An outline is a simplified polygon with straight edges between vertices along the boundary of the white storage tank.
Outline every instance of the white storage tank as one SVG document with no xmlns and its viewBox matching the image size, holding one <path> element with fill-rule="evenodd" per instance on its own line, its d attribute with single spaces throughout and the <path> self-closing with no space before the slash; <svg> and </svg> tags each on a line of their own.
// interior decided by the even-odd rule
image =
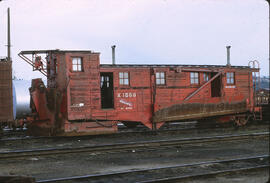
<svg viewBox="0 0 270 183">
<path fill-rule="evenodd" d="M 14 80 L 13 81 L 13 109 L 14 119 L 22 118 L 31 113 L 30 102 L 30 94 L 29 89 L 31 86 L 31 81 L 29 80 L 20 80 L 16 79 Z"/>
</svg>

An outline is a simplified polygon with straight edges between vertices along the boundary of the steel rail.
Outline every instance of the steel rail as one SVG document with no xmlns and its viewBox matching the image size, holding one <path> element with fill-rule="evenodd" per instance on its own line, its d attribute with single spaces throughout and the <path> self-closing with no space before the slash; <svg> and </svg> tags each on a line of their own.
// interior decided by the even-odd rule
<svg viewBox="0 0 270 183">
<path fill-rule="evenodd" d="M 110 136 L 117 137 L 115 136 L 141 135 L 146 135 L 157 134 L 175 132 L 187 132 L 197 130 L 211 130 L 216 129 L 214 130 L 225 129 L 235 129 L 235 128 L 231 126 L 219 127 L 221 126 L 201 127 L 197 127 L 191 126 L 193 127 L 176 128 L 168 129 L 161 129 L 153 131 L 153 130 L 134 131 L 130 131 L 126 130 L 120 131 L 116 133 L 110 134 L 89 135 L 81 136 L 31 136 L 19 137 L 5 138 L 5 136 L 9 136 L 9 134 L 8 133 L 4 133 L 2 138 L 2 140 L 0 135 L 0 142 L 5 142 L 23 140 L 23 141 L 32 140 L 41 140 L 43 139 L 48 140 L 53 139 L 51 140 L 57 139 L 55 140 L 64 139 L 77 139 L 79 140 L 97 137 L 106 137 Z M 262 124 L 260 125 L 264 125 L 266 124 Z"/>
<path fill-rule="evenodd" d="M 77 176 L 60 178 L 43 180 L 38 180 L 37 183 L 57 183 L 73 181 L 76 182 L 91 181 L 91 180 L 99 182 L 106 182 L 106 179 L 112 182 L 119 182 L 121 179 L 126 182 L 127 181 L 123 179 L 132 178 L 132 182 L 148 183 L 153 182 L 169 182 L 172 180 L 203 176 L 206 175 L 211 175 L 229 172 L 259 168 L 265 168 L 269 167 L 268 160 L 270 155 L 263 155 L 259 156 L 255 156 L 222 160 L 209 161 L 178 165 L 162 167 L 153 168 L 137 170 L 130 170 L 118 172 L 109 173 L 101 174 L 93 174 L 81 176 Z M 167 172 L 163 173 L 168 177 L 163 178 L 146 180 L 139 180 L 133 181 L 137 177 L 141 177 L 138 179 L 150 179 L 148 177 L 158 176 L 161 174 L 163 174 L 159 172 Z M 215 171 L 211 170 L 211 166 L 219 165 L 219 169 L 222 164 L 226 166 L 222 170 L 217 170 Z M 246 163 L 244 167 L 236 168 L 229 168 L 238 162 Z M 167 176 L 175 171 L 179 175 L 182 171 L 183 176 L 171 177 Z M 201 170 L 204 169 L 210 169 L 210 171 L 206 172 L 207 170 L 202 171 L 205 173 L 193 173 L 194 169 L 196 172 L 196 168 Z M 190 169 L 185 172 L 185 168 Z M 253 163 L 257 165 L 251 165 L 253 161 Z M 182 170 L 181 172 L 178 170 Z"/>
<path fill-rule="evenodd" d="M 260 166 L 256 166 L 244 168 L 239 168 L 228 170 L 218 171 L 214 171 L 206 173 L 202 173 L 193 175 L 189 175 L 174 177 L 165 178 L 161 179 L 152 179 L 152 180 L 136 182 L 137 183 L 170 183 L 177 182 L 181 180 L 188 179 L 201 178 L 205 177 L 208 178 L 211 176 L 216 176 L 222 174 L 234 173 L 238 172 L 254 170 L 259 169 L 269 168 L 269 165 L 258 165 Z"/>
<path fill-rule="evenodd" d="M 136 149 L 138 150 L 143 149 L 158 148 L 167 147 L 171 147 L 183 145 L 188 145 L 200 143 L 220 142 L 222 141 L 243 140 L 253 138 L 262 138 L 269 137 L 269 132 L 264 132 L 262 133 L 256 133 L 236 135 L 228 135 L 209 137 L 182 138 L 178 139 L 163 140 L 141 141 L 122 143 L 109 144 L 101 145 L 97 145 L 78 147 L 53 148 L 40 149 L 26 150 L 20 150 L 4 152 L 0 152 L 0 159 L 15 158 L 34 156 L 54 155 L 59 154 L 79 153 L 88 152 L 110 152 L 127 151 Z"/>
<path fill-rule="evenodd" d="M 3 134 L 2 140 L 0 137 L 0 142 L 22 140 L 28 140 L 49 139 L 58 139 L 56 140 L 63 139 L 85 139 L 89 138 L 98 137 L 112 136 L 117 137 L 115 136 L 132 135 L 136 135 L 143 134 L 141 135 L 150 134 L 148 135 L 155 134 L 172 132 L 185 131 L 199 130 L 222 129 L 219 127 L 195 127 L 184 127 L 186 128 L 181 128 L 167 129 L 152 131 L 154 130 L 135 131 L 120 131 L 116 133 L 110 134 L 89 135 L 81 136 L 29 136 L 20 138 L 20 137 L 9 138 L 5 138 L 5 136 L 12 136 L 8 134 L 9 133 Z"/>
<path fill-rule="evenodd" d="M 218 129 L 221 127 L 197 127 L 191 126 L 193 127 L 185 127 L 187 126 L 180 128 L 162 129 L 154 130 L 147 129 L 138 131 L 140 130 L 129 129 L 124 127 L 120 127 L 121 131 L 116 132 L 118 133 L 106 134 L 91 135 L 77 136 L 29 136 L 20 138 L 16 137 L 12 138 L 5 138 L 5 136 L 10 136 L 13 134 L 10 135 L 9 132 L 4 132 L 2 136 L 2 140 L 0 137 L 0 142 L 21 140 L 25 140 L 48 139 L 56 139 L 58 140 L 62 138 L 63 139 L 71 139 L 75 138 L 80 139 L 84 139 L 96 137 L 113 136 L 132 135 L 143 134 L 154 134 L 159 133 L 174 132 L 181 131 L 200 130 L 214 129 Z M 175 126 L 181 126 L 184 124 L 178 124 Z M 14 133 L 12 132 L 10 133 L 16 134 L 17 132 Z M 193 122 L 192 125 L 195 125 Z M 136 127 L 139 128 L 141 127 Z M 133 131 L 128 131 L 131 130 Z"/>
</svg>

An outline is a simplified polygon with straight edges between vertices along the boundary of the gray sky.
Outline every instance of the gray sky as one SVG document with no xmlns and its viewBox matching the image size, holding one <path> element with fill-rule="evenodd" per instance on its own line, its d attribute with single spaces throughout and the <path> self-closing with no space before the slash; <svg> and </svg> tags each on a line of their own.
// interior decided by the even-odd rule
<svg viewBox="0 0 270 183">
<path fill-rule="evenodd" d="M 258 60 L 261 65 L 261 75 L 268 75 L 268 42 L 269 38 L 268 29 L 268 3 L 264 0 L 5 0 L 0 3 L 0 56 L 6 56 L 6 17 L 7 7 L 11 7 L 11 32 L 13 66 L 16 76 L 20 78 L 29 79 L 43 76 L 37 72 L 32 72 L 32 68 L 16 55 L 22 50 L 51 49 L 88 49 L 101 53 L 101 63 L 111 63 L 111 45 L 116 45 L 116 62 L 123 64 L 203 64 L 209 65 L 214 64 L 222 65 L 226 64 L 226 45 L 231 45 L 231 65 L 247 65 L 250 60 Z"/>
</svg>

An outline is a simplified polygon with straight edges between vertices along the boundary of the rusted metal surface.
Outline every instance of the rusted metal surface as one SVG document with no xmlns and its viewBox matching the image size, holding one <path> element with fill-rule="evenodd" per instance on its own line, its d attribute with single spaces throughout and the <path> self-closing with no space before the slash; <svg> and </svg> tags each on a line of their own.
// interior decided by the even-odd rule
<svg viewBox="0 0 270 183">
<path fill-rule="evenodd" d="M 206 104 L 198 103 L 188 103 L 178 104 L 165 108 L 162 109 L 156 112 L 155 111 L 154 122 L 173 121 L 180 120 L 193 119 L 197 119 L 216 116 L 233 114 L 242 113 L 247 111 L 246 105 L 246 101 L 241 101 L 243 102 L 221 103 L 216 103 L 218 104 L 210 103 L 204 103 Z"/>
<path fill-rule="evenodd" d="M 46 88 L 40 79 L 33 80 L 31 91 L 31 100 L 34 119 L 31 124 L 31 131 L 37 132 L 42 130 L 51 135 L 72 135 L 106 133 L 112 133 L 117 131 L 117 122 L 140 122 L 151 129 L 157 129 L 165 122 L 169 121 L 204 118 L 218 116 L 224 121 L 241 113 L 246 113 L 253 112 L 255 108 L 253 88 L 252 73 L 259 69 L 242 66 L 233 66 L 183 65 L 100 65 L 99 53 L 88 51 L 82 51 L 40 50 L 38 51 L 22 51 L 20 56 L 29 58 L 28 62 L 34 67 L 35 58 L 39 58 L 40 54 L 45 54 L 43 70 L 46 70 L 47 79 L 47 86 Z M 228 84 L 226 76 L 227 72 L 234 73 L 233 82 Z M 197 72 L 197 83 L 191 83 L 191 72 Z M 160 74 L 156 73 L 162 73 L 162 83 L 158 84 L 157 80 L 161 81 Z M 209 78 L 206 81 L 203 74 L 207 73 Z M 32 59 L 30 58 L 32 54 L 36 55 Z M 228 118 L 222 117 L 229 114 Z"/>
<path fill-rule="evenodd" d="M 61 116 L 59 116 L 60 111 L 60 107 L 62 99 L 62 94 L 57 92 L 56 89 L 50 88 L 46 88 L 44 84 L 41 79 L 34 79 L 33 81 L 32 79 L 32 84 L 30 90 L 31 97 L 31 101 L 30 105 L 32 110 L 33 121 L 28 125 L 29 133 L 29 134 L 34 135 L 47 135 L 49 136 L 54 135 L 60 132 L 61 130 L 61 125 L 63 125 L 63 122 Z"/>
<path fill-rule="evenodd" d="M 0 61 L 0 122 L 8 122 L 13 121 L 13 108 L 12 81 L 12 62 L 8 61 Z"/>
<path fill-rule="evenodd" d="M 259 119 L 266 120 L 264 121 L 269 121 L 270 119 L 270 112 L 269 114 L 270 109 L 269 98 L 270 96 L 269 89 L 261 89 L 256 91 L 255 100 L 255 104 L 257 107 L 255 107 L 255 111 L 258 107 L 259 108 L 259 109 L 256 116 L 255 117 Z"/>
<path fill-rule="evenodd" d="M 256 92 L 256 98 L 255 96 L 256 100 L 255 98 L 256 102 L 256 105 L 268 104 L 269 102 L 269 96 L 270 98 L 269 91 L 270 93 L 269 89 L 261 89 L 257 91 Z"/>
</svg>

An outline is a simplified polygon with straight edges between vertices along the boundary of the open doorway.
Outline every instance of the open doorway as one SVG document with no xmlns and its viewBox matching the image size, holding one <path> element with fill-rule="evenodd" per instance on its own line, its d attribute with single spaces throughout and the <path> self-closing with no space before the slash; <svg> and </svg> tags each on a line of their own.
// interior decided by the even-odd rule
<svg viewBox="0 0 270 183">
<path fill-rule="evenodd" d="M 211 97 L 221 97 L 221 75 L 218 76 L 218 77 L 214 79 L 211 83 Z M 215 72 L 211 73 L 211 78 L 215 76 L 215 75 L 218 73 Z"/>
<path fill-rule="evenodd" d="M 100 74 L 100 78 L 101 96 L 101 105 L 102 109 L 113 108 L 114 108 L 114 101 L 113 84 L 113 73 L 109 72 L 105 72 Z"/>
</svg>

